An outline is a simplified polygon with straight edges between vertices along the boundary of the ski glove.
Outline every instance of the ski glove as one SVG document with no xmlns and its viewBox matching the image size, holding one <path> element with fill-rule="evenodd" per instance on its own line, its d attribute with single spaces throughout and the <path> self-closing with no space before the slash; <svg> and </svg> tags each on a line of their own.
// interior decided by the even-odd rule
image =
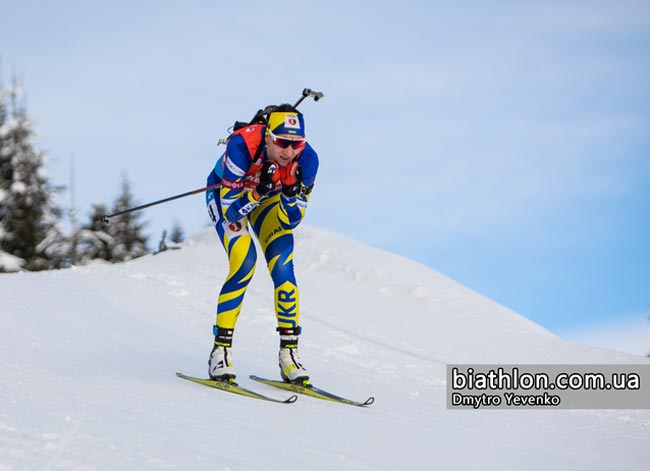
<svg viewBox="0 0 650 471">
<path fill-rule="evenodd" d="M 302 173 L 297 161 L 293 161 L 288 167 L 286 171 L 282 172 L 282 192 L 285 196 L 290 197 L 295 197 L 300 190 L 302 182 Z"/>
<path fill-rule="evenodd" d="M 260 201 L 266 197 L 275 188 L 276 184 L 280 179 L 280 173 L 277 164 L 270 161 L 264 163 L 260 172 L 260 181 L 257 187 L 255 188 L 253 197 L 258 201 Z"/>
</svg>

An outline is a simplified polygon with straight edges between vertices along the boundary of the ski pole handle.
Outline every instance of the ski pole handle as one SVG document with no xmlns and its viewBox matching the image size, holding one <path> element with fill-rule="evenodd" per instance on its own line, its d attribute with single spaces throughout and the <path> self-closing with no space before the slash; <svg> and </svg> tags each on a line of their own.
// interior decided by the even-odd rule
<svg viewBox="0 0 650 471">
<path fill-rule="evenodd" d="M 294 104 L 294 108 L 297 108 L 304 99 L 308 97 L 313 97 L 314 101 L 318 101 L 325 96 L 322 92 L 316 92 L 308 88 L 305 88 L 302 93 L 302 95 L 300 99 Z"/>
</svg>

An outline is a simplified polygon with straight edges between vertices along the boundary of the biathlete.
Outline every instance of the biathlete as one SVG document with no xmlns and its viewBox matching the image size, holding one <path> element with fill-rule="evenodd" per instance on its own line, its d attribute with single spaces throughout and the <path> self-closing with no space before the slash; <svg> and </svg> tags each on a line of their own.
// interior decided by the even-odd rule
<svg viewBox="0 0 650 471">
<path fill-rule="evenodd" d="M 274 286 L 274 303 L 280 340 L 279 361 L 281 377 L 288 382 L 308 382 L 309 376 L 298 355 L 298 340 L 301 330 L 299 319 L 299 291 L 296 283 L 293 260 L 294 244 L 293 231 L 303 219 L 318 170 L 318 155 L 306 140 L 304 116 L 291 105 L 285 103 L 269 114 L 266 124 L 251 124 L 235 131 L 229 138 L 226 150 L 208 177 L 208 186 L 221 183 L 221 187 L 207 193 L 208 212 L 228 257 L 229 271 L 218 298 L 214 345 L 209 358 L 209 374 L 212 379 L 234 382 L 235 376 L 231 350 L 234 331 L 248 285 L 254 273 L 257 257 L 256 248 L 251 236 L 251 230 L 260 243 Z"/>
</svg>

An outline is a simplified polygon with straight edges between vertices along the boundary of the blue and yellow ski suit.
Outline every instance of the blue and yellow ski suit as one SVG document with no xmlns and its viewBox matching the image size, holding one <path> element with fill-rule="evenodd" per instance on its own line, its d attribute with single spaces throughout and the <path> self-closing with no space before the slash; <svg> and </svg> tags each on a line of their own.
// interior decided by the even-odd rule
<svg viewBox="0 0 650 471">
<path fill-rule="evenodd" d="M 253 162 L 258 146 L 264 146 L 265 125 L 252 125 L 236 132 L 229 140 L 225 152 L 217 162 L 207 180 L 208 186 L 221 182 L 221 188 L 207 192 L 207 204 L 209 214 L 228 257 L 229 273 L 222 287 L 218 300 L 216 326 L 223 329 L 234 329 L 248 285 L 254 273 L 257 257 L 255 245 L 249 231 L 249 227 L 260 243 L 274 286 L 274 301 L 278 328 L 299 328 L 299 294 L 294 273 L 293 256 L 294 243 L 293 230 L 303 220 L 318 169 L 318 156 L 308 142 L 297 158 L 302 172 L 302 188 L 295 197 L 288 197 L 281 192 L 281 183 L 262 201 L 256 202 L 250 192 L 259 182 L 259 170 L 266 160 L 266 148 L 263 147 L 259 158 Z"/>
</svg>

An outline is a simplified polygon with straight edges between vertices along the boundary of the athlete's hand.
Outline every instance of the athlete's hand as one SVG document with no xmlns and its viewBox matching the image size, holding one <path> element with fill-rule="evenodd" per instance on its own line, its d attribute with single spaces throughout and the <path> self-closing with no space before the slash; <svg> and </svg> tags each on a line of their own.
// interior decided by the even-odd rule
<svg viewBox="0 0 650 471">
<path fill-rule="evenodd" d="M 297 161 L 294 161 L 287 167 L 281 169 L 281 178 L 283 186 L 282 189 L 283 194 L 288 197 L 294 197 L 299 192 L 302 181 L 302 173 Z"/>
<path fill-rule="evenodd" d="M 253 195 L 255 199 L 259 201 L 267 196 L 275 188 L 276 184 L 280 179 L 280 173 L 278 170 L 278 164 L 267 160 L 264 164 L 260 172 L 260 181 L 254 192 L 257 194 Z"/>
</svg>

